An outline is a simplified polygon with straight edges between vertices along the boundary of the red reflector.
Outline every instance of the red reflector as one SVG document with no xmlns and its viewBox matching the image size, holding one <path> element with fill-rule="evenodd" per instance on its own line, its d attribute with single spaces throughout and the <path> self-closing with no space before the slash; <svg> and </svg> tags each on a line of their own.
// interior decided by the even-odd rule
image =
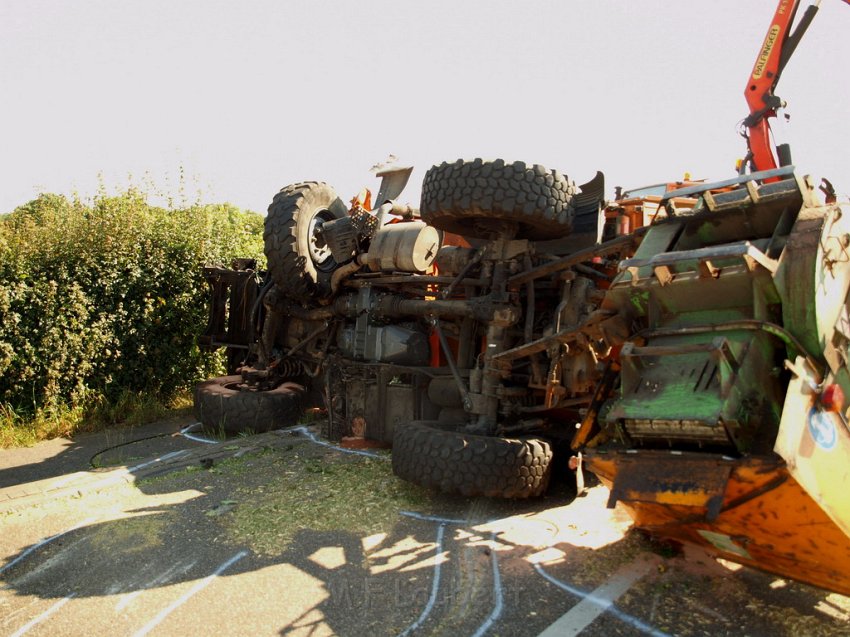
<svg viewBox="0 0 850 637">
<path fill-rule="evenodd" d="M 821 394 L 820 399 L 822 407 L 826 410 L 837 412 L 842 412 L 845 399 L 843 391 L 839 385 L 835 384 L 831 384 L 826 386 Z"/>
</svg>

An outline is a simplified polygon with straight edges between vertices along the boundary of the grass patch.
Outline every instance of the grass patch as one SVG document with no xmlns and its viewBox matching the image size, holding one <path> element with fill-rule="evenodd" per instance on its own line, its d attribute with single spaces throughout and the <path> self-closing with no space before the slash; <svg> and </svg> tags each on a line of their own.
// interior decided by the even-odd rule
<svg viewBox="0 0 850 637">
<path fill-rule="evenodd" d="M 31 415 L 22 414 L 16 411 L 8 404 L 0 404 L 0 448 L 31 446 L 41 440 L 70 435 L 79 425 L 83 418 L 83 409 L 63 406 L 56 406 L 39 409 L 35 414 Z"/>
<path fill-rule="evenodd" d="M 86 404 L 77 406 L 53 405 L 41 408 L 32 413 L 17 411 L 8 404 L 0 404 L 0 448 L 31 446 L 39 441 L 60 437 L 70 437 L 77 433 L 98 431 L 117 426 L 136 426 L 169 418 L 187 415 L 191 411 L 192 399 L 190 392 L 184 392 L 166 402 L 152 395 L 126 391 L 113 401 L 107 401 L 102 398 L 90 399 Z"/>
<path fill-rule="evenodd" d="M 364 535 L 390 530 L 401 509 L 421 509 L 431 502 L 431 492 L 398 479 L 392 473 L 390 463 L 385 460 L 347 457 L 333 452 L 318 456 L 302 452 L 303 447 L 291 453 L 266 455 L 264 459 L 275 466 L 260 470 L 263 476 L 273 476 L 262 484 L 238 490 L 233 497 L 238 503 L 231 514 L 221 518 L 233 536 L 261 554 L 278 554 L 283 552 L 299 530 L 330 531 L 339 530 Z M 236 462 L 219 465 L 221 472 L 239 472 L 242 465 Z"/>
<path fill-rule="evenodd" d="M 82 426 L 97 430 L 116 425 L 136 426 L 178 415 L 188 414 L 192 406 L 192 400 L 191 393 L 187 391 L 170 400 L 164 402 L 156 396 L 125 391 L 114 401 L 109 402 L 104 400 L 99 401 L 86 411 L 86 418 Z"/>
</svg>

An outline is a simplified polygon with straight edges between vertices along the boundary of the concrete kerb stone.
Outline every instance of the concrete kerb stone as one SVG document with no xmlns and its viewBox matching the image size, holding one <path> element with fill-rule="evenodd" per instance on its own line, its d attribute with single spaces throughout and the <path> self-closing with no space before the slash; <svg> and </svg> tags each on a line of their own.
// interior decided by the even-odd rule
<svg viewBox="0 0 850 637">
<path fill-rule="evenodd" d="M 122 466 L 103 471 L 84 471 L 0 489 L 0 514 L 39 505 L 59 498 L 78 497 L 84 494 L 100 492 L 119 484 L 132 484 L 138 480 L 164 474 L 191 466 L 223 458 L 236 457 L 271 447 L 280 447 L 292 442 L 291 433 L 285 429 L 243 438 L 228 440 L 193 449 L 170 452 L 130 466 Z"/>
</svg>

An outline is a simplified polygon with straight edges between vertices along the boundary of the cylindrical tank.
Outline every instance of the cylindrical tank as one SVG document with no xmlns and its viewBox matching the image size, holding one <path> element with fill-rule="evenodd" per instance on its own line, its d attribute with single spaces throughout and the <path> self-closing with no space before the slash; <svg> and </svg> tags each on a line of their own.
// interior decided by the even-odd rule
<svg viewBox="0 0 850 637">
<path fill-rule="evenodd" d="M 367 257 L 367 263 L 370 270 L 380 271 L 425 272 L 432 264 L 440 247 L 441 235 L 439 231 L 421 221 L 413 221 L 384 226 L 373 237 Z"/>
</svg>

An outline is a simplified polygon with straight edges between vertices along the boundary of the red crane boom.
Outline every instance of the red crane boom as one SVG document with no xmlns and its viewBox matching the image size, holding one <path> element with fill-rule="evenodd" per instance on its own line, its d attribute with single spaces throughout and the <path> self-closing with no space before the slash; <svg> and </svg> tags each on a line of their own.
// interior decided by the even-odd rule
<svg viewBox="0 0 850 637">
<path fill-rule="evenodd" d="M 771 137 L 770 119 L 778 116 L 785 103 L 773 92 L 788 61 L 819 8 L 819 1 L 808 6 L 795 30 L 791 31 L 800 0 L 779 0 L 778 4 L 748 80 L 744 94 L 749 107 L 749 116 L 743 121 L 744 135 L 748 141 L 748 156 L 740 170 L 745 170 L 748 163 L 752 171 L 768 170 L 791 164 L 790 148 L 787 143 L 778 143 L 774 149 Z"/>
</svg>

